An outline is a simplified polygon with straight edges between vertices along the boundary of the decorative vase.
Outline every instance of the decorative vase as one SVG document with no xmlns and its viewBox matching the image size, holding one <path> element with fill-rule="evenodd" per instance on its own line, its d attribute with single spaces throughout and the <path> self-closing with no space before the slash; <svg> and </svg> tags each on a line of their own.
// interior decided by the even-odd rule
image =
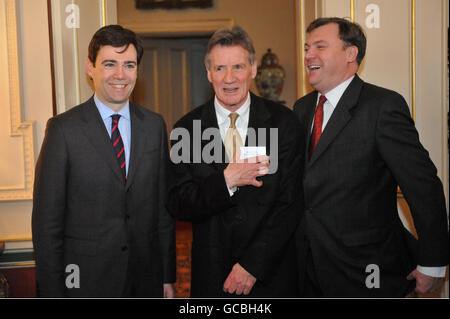
<svg viewBox="0 0 450 319">
<path fill-rule="evenodd" d="M 257 74 L 255 79 L 258 90 L 262 97 L 274 101 L 283 103 L 283 101 L 279 101 L 280 96 L 283 88 L 285 73 L 283 67 L 279 65 L 278 58 L 274 53 L 272 53 L 270 47 L 267 52 L 262 59 L 261 64 L 258 68 Z"/>
</svg>

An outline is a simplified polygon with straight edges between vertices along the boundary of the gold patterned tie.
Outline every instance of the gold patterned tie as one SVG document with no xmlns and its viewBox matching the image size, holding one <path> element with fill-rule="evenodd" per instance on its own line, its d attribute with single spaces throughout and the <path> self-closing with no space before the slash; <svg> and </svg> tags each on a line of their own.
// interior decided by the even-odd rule
<svg viewBox="0 0 450 319">
<path fill-rule="evenodd" d="M 229 114 L 230 120 L 230 126 L 227 131 L 226 133 L 225 142 L 225 148 L 230 162 L 232 162 L 233 161 L 236 150 L 242 146 L 242 140 L 240 135 L 236 127 L 236 120 L 239 115 L 238 113 L 231 113 Z"/>
</svg>

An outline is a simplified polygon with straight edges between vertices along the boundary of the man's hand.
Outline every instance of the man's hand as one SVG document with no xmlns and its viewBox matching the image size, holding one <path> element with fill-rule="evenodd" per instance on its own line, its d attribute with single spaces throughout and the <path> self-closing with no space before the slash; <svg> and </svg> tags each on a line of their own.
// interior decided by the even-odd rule
<svg viewBox="0 0 450 319">
<path fill-rule="evenodd" d="M 407 277 L 407 280 L 411 280 L 415 279 L 416 281 L 416 285 L 415 292 L 423 294 L 424 293 L 428 293 L 433 292 L 437 290 L 441 287 L 444 282 L 444 278 L 438 277 L 433 277 L 423 274 L 416 269 L 410 273 Z"/>
<path fill-rule="evenodd" d="M 239 160 L 240 154 L 238 149 L 232 163 L 230 163 L 224 171 L 224 175 L 227 186 L 230 189 L 237 186 L 241 186 L 252 185 L 256 187 L 261 187 L 263 183 L 262 181 L 258 181 L 256 177 L 264 176 L 268 173 L 270 164 L 268 155 L 257 156 L 243 160 Z"/>
<path fill-rule="evenodd" d="M 256 278 L 249 273 L 237 262 L 233 267 L 225 282 L 223 286 L 223 291 L 231 294 L 235 293 L 238 295 L 245 294 L 243 295 L 248 295 L 256 281 Z"/>
<path fill-rule="evenodd" d="M 164 298 L 174 298 L 175 296 L 175 291 L 173 285 L 174 284 L 172 284 L 167 283 L 163 284 L 164 294 Z"/>
</svg>

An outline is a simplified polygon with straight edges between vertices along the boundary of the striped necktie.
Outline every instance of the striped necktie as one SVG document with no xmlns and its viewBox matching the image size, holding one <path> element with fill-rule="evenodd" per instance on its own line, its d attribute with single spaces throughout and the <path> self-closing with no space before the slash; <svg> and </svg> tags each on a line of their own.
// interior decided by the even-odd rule
<svg viewBox="0 0 450 319">
<path fill-rule="evenodd" d="M 121 115 L 117 114 L 113 115 L 112 114 L 111 138 L 114 150 L 122 172 L 124 179 L 125 181 L 126 179 L 126 161 L 125 157 L 124 146 L 120 133 L 118 126 L 119 120 Z"/>
</svg>

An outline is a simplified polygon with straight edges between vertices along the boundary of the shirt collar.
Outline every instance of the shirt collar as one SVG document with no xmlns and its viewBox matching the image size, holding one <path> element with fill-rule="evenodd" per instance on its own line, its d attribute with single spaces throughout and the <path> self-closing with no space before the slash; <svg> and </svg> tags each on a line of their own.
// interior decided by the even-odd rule
<svg viewBox="0 0 450 319">
<path fill-rule="evenodd" d="M 121 115 L 121 118 L 125 118 L 126 120 L 130 120 L 130 116 L 129 101 L 127 101 L 124 107 L 118 112 L 116 112 L 110 108 L 100 101 L 96 95 L 95 93 L 94 95 L 94 100 L 96 105 L 103 120 L 105 120 L 115 114 L 117 114 Z"/>
<path fill-rule="evenodd" d="M 220 104 L 217 98 L 217 96 L 215 96 L 214 105 L 217 117 L 218 123 L 220 125 L 224 124 L 228 119 L 231 112 L 224 107 Z M 239 118 L 243 118 L 248 114 L 251 101 L 250 99 L 250 95 L 248 92 L 247 98 L 243 105 L 237 109 L 235 113 L 239 113 Z"/>
<path fill-rule="evenodd" d="M 343 82 L 325 94 L 325 96 L 327 100 L 333 107 L 334 108 L 336 107 L 343 94 L 347 88 L 354 77 L 354 74 L 353 76 Z M 318 98 L 319 98 L 321 94 L 318 94 Z"/>
</svg>

